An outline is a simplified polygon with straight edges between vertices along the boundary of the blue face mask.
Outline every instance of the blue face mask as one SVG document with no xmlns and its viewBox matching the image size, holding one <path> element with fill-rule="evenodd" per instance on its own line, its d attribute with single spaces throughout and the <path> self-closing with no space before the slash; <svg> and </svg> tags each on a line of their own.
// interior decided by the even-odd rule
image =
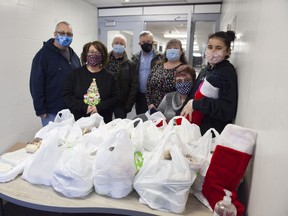
<svg viewBox="0 0 288 216">
<path fill-rule="evenodd" d="M 68 47 L 72 42 L 72 37 L 67 36 L 65 35 L 63 36 L 57 35 L 56 40 L 56 42 L 60 45 L 64 47 Z"/>
<path fill-rule="evenodd" d="M 178 92 L 183 95 L 187 95 L 190 94 L 193 84 L 192 82 L 186 82 L 188 81 L 184 82 L 176 83 L 176 88 L 177 92 Z"/>
<path fill-rule="evenodd" d="M 173 49 L 167 49 L 166 52 L 166 58 L 170 61 L 175 61 L 179 59 L 180 57 L 180 51 L 179 49 L 175 49 L 171 48 Z"/>
<path fill-rule="evenodd" d="M 125 48 L 124 46 L 119 44 L 115 44 L 114 46 L 113 44 L 113 51 L 117 54 L 122 54 L 124 52 Z"/>
</svg>

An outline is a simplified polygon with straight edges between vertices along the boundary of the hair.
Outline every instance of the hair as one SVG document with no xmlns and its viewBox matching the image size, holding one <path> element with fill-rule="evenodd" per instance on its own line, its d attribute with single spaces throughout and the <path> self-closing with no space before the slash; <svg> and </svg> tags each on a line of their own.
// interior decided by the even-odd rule
<svg viewBox="0 0 288 216">
<path fill-rule="evenodd" d="M 113 43 L 115 38 L 120 38 L 124 40 L 125 42 L 125 46 L 127 44 L 127 40 L 125 36 L 121 34 L 116 34 L 113 38 L 113 42 L 111 43 Z"/>
<path fill-rule="evenodd" d="M 185 64 L 180 66 L 179 66 L 176 71 L 174 75 L 175 80 L 176 78 L 177 77 L 183 74 L 187 74 L 191 76 L 192 80 L 193 83 L 196 79 L 196 74 L 195 69 L 191 66 L 187 64 Z"/>
<path fill-rule="evenodd" d="M 235 40 L 236 36 L 234 31 L 232 31 L 228 30 L 227 32 L 221 31 L 214 33 L 210 35 L 209 34 L 208 40 L 212 39 L 213 38 L 217 38 L 223 41 L 228 50 L 232 51 L 231 50 L 231 42 L 233 42 Z M 230 56 L 230 54 L 226 56 L 225 59 L 228 59 Z"/>
<path fill-rule="evenodd" d="M 149 31 L 142 31 L 141 33 L 140 31 L 139 38 L 144 36 L 148 36 L 147 35 L 151 37 L 152 37 L 153 40 L 153 34 Z"/>
<path fill-rule="evenodd" d="M 163 59 L 158 63 L 163 63 L 168 61 L 168 59 L 166 57 L 166 50 L 170 48 L 171 46 L 175 44 L 179 44 L 180 48 L 180 50 L 182 53 L 180 57 L 180 62 L 185 63 L 183 64 L 187 64 L 188 63 L 186 57 L 185 58 L 185 53 L 183 51 L 182 42 L 178 39 L 171 39 L 171 41 L 170 39 L 166 45 L 165 51 L 163 55 Z"/>
<path fill-rule="evenodd" d="M 102 42 L 98 41 L 94 41 L 92 42 L 87 43 L 83 46 L 83 50 L 81 54 L 81 61 L 82 65 L 86 65 L 88 52 L 91 45 L 95 47 L 102 55 L 102 58 L 101 67 L 106 67 L 106 66 L 108 63 L 108 53 L 107 48 Z"/>
<path fill-rule="evenodd" d="M 61 24 L 63 24 L 69 26 L 72 30 L 72 28 L 71 24 L 65 21 L 62 21 L 58 23 L 55 28 L 55 32 L 56 32 Z"/>
</svg>

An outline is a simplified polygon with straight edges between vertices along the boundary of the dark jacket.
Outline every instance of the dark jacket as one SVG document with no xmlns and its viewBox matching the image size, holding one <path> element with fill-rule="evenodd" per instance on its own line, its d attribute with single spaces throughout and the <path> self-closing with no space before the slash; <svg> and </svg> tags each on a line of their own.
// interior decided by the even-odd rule
<svg viewBox="0 0 288 216">
<path fill-rule="evenodd" d="M 46 113 L 55 114 L 62 110 L 62 109 L 66 108 L 62 95 L 65 80 L 68 74 L 74 69 L 80 67 L 80 62 L 79 58 L 73 50 L 73 49 L 69 47 L 70 55 L 70 61 L 66 60 L 65 58 L 53 44 L 55 38 L 51 38 L 46 42 L 43 43 L 43 46 L 34 57 L 32 64 L 30 79 L 30 91 L 33 101 L 35 111 L 37 116 L 39 116 Z"/>
<path fill-rule="evenodd" d="M 137 80 L 139 77 L 139 69 L 140 65 L 141 55 L 142 52 L 141 51 L 132 56 L 131 60 L 132 60 L 135 65 L 135 70 L 137 74 Z M 158 50 L 154 49 L 153 50 L 153 55 L 151 63 L 151 71 L 154 66 L 155 66 L 157 62 L 161 61 L 163 56 Z"/>
<path fill-rule="evenodd" d="M 193 98 L 199 86 L 203 81 L 205 77 L 213 76 L 214 83 L 215 87 L 219 88 L 219 92 L 218 99 L 214 99 L 206 97 L 198 100 L 193 100 L 193 109 L 199 111 L 204 114 L 204 118 L 200 127 L 202 135 L 210 128 L 215 128 L 220 134 L 225 126 L 230 123 L 235 119 L 237 110 L 238 92 L 237 76 L 236 71 L 233 65 L 227 60 L 223 60 L 223 61 L 215 65 L 212 69 L 208 66 L 203 69 L 199 74 L 196 80 L 191 93 L 190 98 Z"/>
<path fill-rule="evenodd" d="M 82 117 L 86 117 L 91 114 L 86 114 L 88 106 L 83 100 L 86 93 L 90 85 L 95 77 L 101 101 L 96 107 L 98 112 L 104 119 L 105 123 L 106 123 L 112 120 L 112 113 L 119 100 L 119 88 L 115 78 L 113 74 L 104 69 L 96 73 L 91 73 L 87 68 L 85 64 L 84 66 L 73 71 L 67 78 L 63 94 L 65 102 L 67 106 L 74 115 L 76 121 L 77 120 Z"/>
<path fill-rule="evenodd" d="M 138 81 L 137 74 L 135 70 L 135 66 L 132 61 L 128 59 L 126 52 L 125 52 L 119 68 L 119 76 L 118 83 L 120 91 L 120 97 L 119 106 L 123 107 L 124 109 L 127 113 L 131 111 L 134 104 L 136 95 L 138 91 Z M 112 50 L 109 54 L 109 60 L 113 54 Z"/>
</svg>

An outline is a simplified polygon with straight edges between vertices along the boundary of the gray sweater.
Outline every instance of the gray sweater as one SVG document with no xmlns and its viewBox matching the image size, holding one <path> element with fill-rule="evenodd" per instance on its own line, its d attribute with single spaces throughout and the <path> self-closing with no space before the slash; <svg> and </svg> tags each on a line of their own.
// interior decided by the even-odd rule
<svg viewBox="0 0 288 216">
<path fill-rule="evenodd" d="M 157 110 L 162 112 L 164 114 L 168 121 L 173 118 L 180 109 L 181 109 L 182 105 L 181 101 L 180 100 L 180 95 L 176 90 L 175 92 L 171 92 L 165 95 L 158 107 Z"/>
</svg>

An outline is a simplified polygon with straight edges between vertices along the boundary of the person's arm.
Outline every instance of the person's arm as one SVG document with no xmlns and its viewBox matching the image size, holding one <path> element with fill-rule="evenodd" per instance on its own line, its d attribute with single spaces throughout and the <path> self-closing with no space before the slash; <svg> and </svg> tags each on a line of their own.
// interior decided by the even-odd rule
<svg viewBox="0 0 288 216">
<path fill-rule="evenodd" d="M 153 97 L 153 93 L 154 95 L 156 90 L 157 92 L 157 89 L 153 89 L 153 80 L 158 67 L 156 64 L 152 69 L 148 76 L 146 87 L 147 87 L 146 93 L 146 97 L 148 109 L 155 108 L 157 108 L 154 106 Z"/>
<path fill-rule="evenodd" d="M 192 105 L 194 110 L 199 110 L 202 114 L 207 115 L 215 119 L 228 122 L 234 119 L 236 114 L 238 96 L 237 77 L 235 70 L 230 67 L 226 67 L 222 69 L 223 75 L 221 78 L 221 85 L 219 91 L 218 99 L 208 98 L 209 97 L 204 97 L 198 100 L 194 100 Z"/>
<path fill-rule="evenodd" d="M 76 97 L 76 92 L 75 92 L 77 88 L 77 80 L 81 80 L 79 79 L 77 79 L 77 75 L 76 71 L 73 71 L 72 73 L 67 76 L 66 81 L 64 86 L 64 90 L 63 95 L 64 101 L 66 105 L 70 110 L 74 110 L 80 112 L 87 113 L 88 109 L 88 105 L 84 103 L 83 98 L 80 99 Z"/>
<path fill-rule="evenodd" d="M 105 110 L 111 110 L 116 106 L 120 99 L 120 92 L 119 85 L 114 76 L 110 73 L 106 71 L 106 73 L 108 73 L 110 74 L 105 77 L 109 79 L 105 80 L 105 86 L 101 86 L 100 88 L 103 88 L 102 91 L 102 92 L 106 92 L 104 93 L 109 95 L 103 99 L 101 97 L 101 92 L 100 95 L 101 100 L 100 102 L 96 107 L 99 113 L 100 112 L 105 112 Z M 101 91 L 100 89 L 98 90 Z M 110 81 L 110 85 L 109 83 Z"/>
<path fill-rule="evenodd" d="M 124 108 L 126 112 L 130 112 L 131 111 L 133 106 L 135 102 L 135 98 L 138 91 L 138 77 L 136 71 L 136 65 L 134 63 L 130 62 L 129 65 L 129 87 L 130 85 L 129 91 L 129 95 Z"/>
<path fill-rule="evenodd" d="M 47 113 L 45 103 L 46 100 L 45 97 L 45 74 L 46 66 L 42 55 L 39 51 L 34 58 L 32 62 L 31 72 L 30 77 L 30 84 L 29 82 L 30 87 L 30 91 L 33 101 L 34 108 L 37 116 L 43 116 Z"/>
</svg>

